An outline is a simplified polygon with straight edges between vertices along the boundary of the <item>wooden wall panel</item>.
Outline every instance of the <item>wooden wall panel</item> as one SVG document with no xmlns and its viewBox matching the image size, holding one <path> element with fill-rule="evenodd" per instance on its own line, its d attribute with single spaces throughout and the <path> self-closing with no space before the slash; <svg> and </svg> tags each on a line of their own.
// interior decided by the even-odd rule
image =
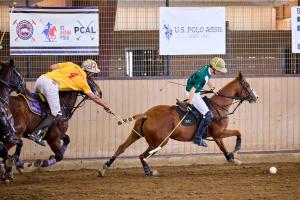
<svg viewBox="0 0 300 200">
<path fill-rule="evenodd" d="M 230 118 L 229 128 L 241 130 L 242 136 L 242 152 L 261 151 L 300 150 L 300 77 L 272 77 L 270 78 L 246 78 L 252 87 L 260 97 L 258 103 L 254 104 L 244 103 Z M 67 158 L 95 158 L 112 156 L 114 152 L 120 144 L 126 140 L 134 124 L 118 126 L 117 123 L 118 119 L 112 115 L 107 114 L 101 107 L 91 101 L 87 101 L 84 106 L 78 109 L 70 121 L 68 133 L 71 139 L 71 142 L 65 156 Z M 150 107 L 160 104 L 174 104 L 176 99 L 186 99 L 184 87 L 178 84 L 187 84 L 185 79 L 168 79 L 164 80 L 101 80 L 97 81 L 103 92 L 103 98 L 111 107 L 118 116 L 124 118 L 146 111 Z M 218 147 L 214 142 L 209 142 L 209 146 L 207 149 L 198 147 L 190 142 L 185 142 L 169 141 L 168 145 L 158 153 L 162 155 L 171 154 L 217 153 L 221 153 Z M 24 146 L 22 156 L 23 159 L 29 159 L 46 158 L 52 153 L 48 145 L 45 149 L 24 138 Z M 146 150 L 147 146 L 145 140 L 141 139 L 127 149 L 123 156 L 137 156 Z M 230 78 L 212 79 L 218 90 L 230 81 Z M 230 152 L 234 147 L 236 138 L 229 138 L 224 140 L 227 147 Z M 32 89 L 34 83 L 28 82 L 28 87 Z"/>
</svg>

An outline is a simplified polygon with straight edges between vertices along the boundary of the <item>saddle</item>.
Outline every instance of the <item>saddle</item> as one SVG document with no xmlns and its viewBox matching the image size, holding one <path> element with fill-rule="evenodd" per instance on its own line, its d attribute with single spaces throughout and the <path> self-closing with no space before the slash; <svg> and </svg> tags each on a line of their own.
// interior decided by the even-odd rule
<svg viewBox="0 0 300 200">
<path fill-rule="evenodd" d="M 30 93 L 26 93 L 26 95 L 22 94 L 18 94 L 22 97 L 23 97 L 27 104 L 31 112 L 38 115 L 42 117 L 46 117 L 48 114 L 43 111 L 42 108 L 41 103 L 43 103 L 48 104 L 45 97 L 42 93 L 36 93 L 32 92 Z"/>
<path fill-rule="evenodd" d="M 181 119 L 186 115 L 185 119 L 183 120 L 181 124 L 185 126 L 191 126 L 196 125 L 198 126 L 203 117 L 201 113 L 191 104 L 187 103 L 187 99 L 183 101 L 176 99 L 176 111 Z"/>
</svg>

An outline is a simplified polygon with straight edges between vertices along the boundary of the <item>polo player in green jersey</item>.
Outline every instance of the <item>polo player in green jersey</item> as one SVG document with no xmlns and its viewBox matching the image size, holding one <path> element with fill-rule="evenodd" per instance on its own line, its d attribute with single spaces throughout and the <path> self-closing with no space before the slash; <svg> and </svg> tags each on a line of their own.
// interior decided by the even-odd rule
<svg viewBox="0 0 300 200">
<path fill-rule="evenodd" d="M 204 133 L 208 126 L 212 123 L 212 119 L 213 115 L 204 101 L 201 96 L 201 91 L 207 82 L 208 87 L 213 91 L 215 88 L 212 84 L 210 80 L 211 76 L 216 74 L 220 72 L 225 73 L 228 71 L 225 67 L 225 62 L 222 58 L 216 57 L 211 59 L 210 64 L 205 65 L 201 66 L 199 70 L 192 74 L 187 81 L 186 92 L 187 97 L 188 95 L 188 103 L 193 104 L 198 111 L 203 115 L 203 118 L 199 125 L 197 132 L 193 139 L 193 143 L 202 146 L 206 147 L 208 146 L 206 142 L 204 142 L 202 137 Z"/>
</svg>

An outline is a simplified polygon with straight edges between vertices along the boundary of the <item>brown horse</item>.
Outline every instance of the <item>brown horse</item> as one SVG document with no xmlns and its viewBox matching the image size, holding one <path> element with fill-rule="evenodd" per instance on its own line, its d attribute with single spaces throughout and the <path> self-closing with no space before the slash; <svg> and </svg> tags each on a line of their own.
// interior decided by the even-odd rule
<svg viewBox="0 0 300 200">
<path fill-rule="evenodd" d="M 136 120 L 134 127 L 126 141 L 120 145 L 114 155 L 103 165 L 102 169 L 99 169 L 99 176 L 104 176 L 105 172 L 119 155 L 125 151 L 130 145 L 142 137 L 144 136 L 149 146 L 146 151 L 139 156 L 145 172 L 148 177 L 154 175 L 146 161 L 147 158 L 155 154 L 162 146 L 166 145 L 169 138 L 179 141 L 192 141 L 192 140 L 197 129 L 197 125 L 189 126 L 184 126 L 180 123 L 182 122 L 176 110 L 176 106 L 163 105 L 159 105 L 149 109 L 144 113 L 135 115 L 131 118 L 125 119 L 122 122 L 134 119 Z M 207 137 L 212 137 L 224 154 L 227 160 L 232 162 L 239 163 L 239 161 L 234 158 L 234 153 L 240 150 L 241 144 L 241 135 L 240 131 L 227 129 L 229 121 L 228 116 L 230 114 L 229 109 L 235 99 L 240 102 L 235 109 L 245 100 L 251 103 L 257 101 L 258 97 L 251 88 L 248 82 L 244 79 L 242 74 L 240 72 L 239 76 L 225 86 L 216 94 L 210 98 L 210 108 L 214 114 L 213 123 L 208 127 Z M 223 138 L 229 137 L 231 136 L 237 136 L 236 143 L 234 152 L 228 152 L 223 142 Z"/>
<path fill-rule="evenodd" d="M 88 99 L 86 95 L 81 92 L 77 91 L 65 91 L 60 93 L 61 105 L 64 118 L 63 120 L 54 123 L 48 130 L 43 139 L 47 141 L 51 149 L 55 155 L 50 157 L 48 160 L 44 160 L 42 163 L 36 162 L 36 166 L 41 164 L 42 167 L 47 167 L 56 163 L 62 160 L 65 152 L 70 141 L 70 139 L 66 132 L 68 128 L 68 121 L 72 116 L 74 112 L 82 103 Z M 42 120 L 45 117 L 50 114 L 50 110 L 48 106 L 45 102 L 40 102 L 44 114 L 40 115 L 34 113 L 30 110 L 26 101 L 24 97 L 31 99 L 32 97 L 28 89 L 25 89 L 25 91 L 22 95 L 10 97 L 9 107 L 12 113 L 14 120 L 15 124 L 16 134 L 19 138 L 23 137 L 28 138 L 28 134 L 32 132 L 38 125 Z M 16 151 L 14 155 L 14 159 L 17 169 L 23 169 L 23 162 L 19 159 L 21 151 L 22 145 L 17 144 Z M 97 84 L 90 78 L 88 78 L 88 82 L 94 94 L 102 98 L 102 92 Z M 78 96 L 83 96 L 82 100 L 76 105 L 75 104 Z M 63 145 L 61 145 L 61 140 L 63 140 Z M 9 148 L 13 146 L 8 146 Z"/>
<path fill-rule="evenodd" d="M 0 63 L 0 114 L 1 112 L 0 119 L 0 157 L 3 158 L 4 168 L 6 170 L 3 170 L 0 164 L 0 177 L 4 180 L 8 182 L 12 175 L 12 170 L 11 166 L 7 162 L 9 157 L 8 152 L 6 145 L 13 145 L 23 142 L 14 135 L 13 120 L 12 115 L 9 108 L 9 95 L 12 91 L 19 92 L 22 90 L 23 80 L 22 76 L 19 73 L 15 67 L 13 60 L 8 63 Z"/>
</svg>

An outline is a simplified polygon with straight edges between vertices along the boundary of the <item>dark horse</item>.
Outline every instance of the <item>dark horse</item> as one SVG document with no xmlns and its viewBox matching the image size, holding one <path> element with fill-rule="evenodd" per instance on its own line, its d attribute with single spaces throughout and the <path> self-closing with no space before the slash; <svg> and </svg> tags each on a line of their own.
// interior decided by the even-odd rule
<svg viewBox="0 0 300 200">
<path fill-rule="evenodd" d="M 18 93 L 22 90 L 23 83 L 23 79 L 15 67 L 13 60 L 8 63 L 0 63 L 0 114 L 1 112 L 0 121 L 0 155 L 3 159 L 4 167 L 4 171 L 0 164 L 0 175 L 3 180 L 8 181 L 12 178 L 12 169 L 11 162 L 9 162 L 9 158 L 8 151 L 6 147 L 8 145 L 22 144 L 22 141 L 15 136 L 15 131 L 13 127 L 14 122 L 13 121 L 12 115 L 9 108 L 9 94 L 14 91 Z"/>
<path fill-rule="evenodd" d="M 114 155 L 103 165 L 102 169 L 99 169 L 99 176 L 103 176 L 107 170 L 118 156 L 122 153 L 133 143 L 144 136 L 149 146 L 146 151 L 139 156 L 145 172 L 146 176 L 152 176 L 153 173 L 146 161 L 147 158 L 155 154 L 162 146 L 166 145 L 169 138 L 180 141 L 192 141 L 192 140 L 197 129 L 197 125 L 189 126 L 184 126 L 181 124 L 181 120 L 176 110 L 176 106 L 163 105 L 159 105 L 149 109 L 145 113 L 134 115 L 133 117 L 123 120 L 122 123 L 129 120 L 135 119 L 136 121 L 134 127 L 126 141 L 120 145 Z M 241 146 L 241 135 L 240 131 L 227 129 L 229 121 L 228 116 L 230 114 L 229 109 L 235 99 L 240 102 L 235 109 L 245 100 L 251 103 L 257 101 L 258 97 L 240 72 L 239 76 L 225 86 L 216 94 L 210 98 L 210 108 L 214 114 L 213 122 L 208 129 L 207 137 L 212 137 L 224 154 L 227 160 L 238 164 L 241 162 L 234 158 L 234 154 L 240 150 Z M 229 137 L 231 136 L 237 136 L 236 143 L 234 152 L 228 152 L 223 142 L 223 138 Z"/>
<path fill-rule="evenodd" d="M 68 128 L 68 121 L 72 116 L 75 110 L 83 104 L 88 98 L 86 95 L 79 91 L 66 91 L 60 92 L 60 96 L 62 111 L 64 116 L 63 120 L 56 122 L 49 128 L 43 139 L 46 140 L 55 155 L 51 156 L 48 160 L 45 160 L 41 162 L 35 162 L 36 166 L 47 167 L 56 163 L 62 160 L 65 152 L 70 141 L 70 139 L 66 132 Z M 28 134 L 32 132 L 47 114 L 50 114 L 50 110 L 48 106 L 45 102 L 40 102 L 44 115 L 39 115 L 34 113 L 30 110 L 26 101 L 29 101 L 32 97 L 28 89 L 25 89 L 25 91 L 22 95 L 14 96 L 10 97 L 9 107 L 12 113 L 14 119 L 16 134 L 19 138 L 23 137 L 28 138 Z M 14 158 L 17 169 L 23 168 L 23 162 L 19 159 L 21 151 L 22 144 L 17 144 L 16 151 L 14 155 Z M 88 82 L 94 94 L 102 98 L 102 92 L 97 84 L 90 78 L 88 78 Z M 78 96 L 83 96 L 82 100 L 76 105 L 76 101 Z M 61 140 L 63 140 L 63 144 L 61 146 Z M 11 146 L 7 147 L 10 148 Z"/>
</svg>

